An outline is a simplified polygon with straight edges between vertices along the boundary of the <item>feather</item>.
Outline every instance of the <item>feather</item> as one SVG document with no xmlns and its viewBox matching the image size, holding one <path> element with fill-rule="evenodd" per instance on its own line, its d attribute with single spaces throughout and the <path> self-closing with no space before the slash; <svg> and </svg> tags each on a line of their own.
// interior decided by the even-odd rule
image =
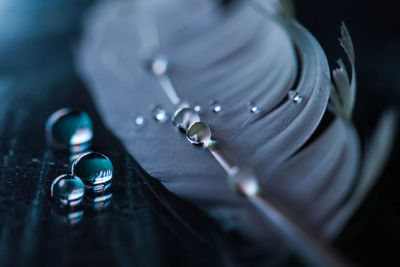
<svg viewBox="0 0 400 267">
<path fill-rule="evenodd" d="M 335 237 L 349 217 L 342 217 L 332 220 L 332 214 L 339 214 L 344 199 L 351 193 L 357 177 L 360 159 L 360 147 L 356 131 L 348 121 L 338 118 L 314 140 L 310 141 L 327 110 L 331 87 L 330 71 L 324 52 L 313 36 L 293 19 L 277 15 L 275 1 L 266 1 L 262 8 L 243 3 L 234 6 L 225 12 L 219 12 L 214 1 L 155 0 L 144 3 L 152 12 L 157 26 L 159 50 L 171 60 L 170 80 L 180 96 L 191 104 L 201 106 L 200 118 L 210 126 L 221 150 L 236 164 L 252 167 L 261 185 L 271 191 L 295 214 L 327 238 Z M 127 149 L 148 173 L 160 180 L 167 189 L 204 209 L 227 230 L 238 230 L 242 235 L 272 251 L 280 250 L 277 234 L 267 227 L 259 213 L 252 208 L 251 204 L 233 192 L 227 183 L 224 171 L 206 151 L 189 144 L 184 136 L 170 124 L 155 121 L 149 108 L 156 103 L 171 114 L 176 110 L 161 89 L 156 79 L 141 66 L 138 51 L 143 50 L 143 34 L 137 31 L 137 18 L 144 7 L 130 1 L 117 2 L 105 1 L 96 7 L 86 21 L 86 30 L 77 57 L 77 66 L 83 78 L 87 83 L 106 125 L 124 144 Z M 342 102 L 335 102 L 341 112 L 352 110 L 354 103 L 355 77 L 354 72 L 350 83 L 342 63 L 343 70 L 334 72 L 334 78 L 341 87 L 332 94 Z M 343 25 L 341 43 L 354 64 L 354 51 L 347 30 Z M 133 120 L 140 114 L 147 122 L 141 127 L 134 126 Z M 213 113 L 211 102 L 218 101 L 222 111 Z M 296 102 L 287 95 L 295 91 L 303 101 Z M 254 103 L 260 112 L 250 112 L 248 102 Z"/>
<path fill-rule="evenodd" d="M 339 67 L 333 70 L 333 75 L 334 85 L 332 85 L 332 98 L 331 98 L 335 111 L 340 115 L 349 120 L 351 119 L 353 110 L 354 109 L 356 90 L 356 80 L 355 63 L 355 59 L 353 43 L 346 25 L 342 21 L 341 30 L 341 38 L 338 39 L 345 52 L 347 56 L 351 66 L 351 81 L 350 79 L 344 63 L 342 59 L 338 59 L 337 63 Z"/>
</svg>

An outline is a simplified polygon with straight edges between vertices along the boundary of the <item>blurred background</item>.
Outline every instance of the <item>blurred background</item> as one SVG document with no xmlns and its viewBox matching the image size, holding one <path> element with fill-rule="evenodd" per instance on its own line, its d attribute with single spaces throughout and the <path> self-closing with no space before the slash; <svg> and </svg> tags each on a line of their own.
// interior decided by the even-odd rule
<svg viewBox="0 0 400 267">
<path fill-rule="evenodd" d="M 38 148 L 29 137 L 30 131 L 36 127 L 34 119 L 24 127 L 4 130 L 20 115 L 25 106 L 29 106 L 32 99 L 42 99 L 35 107 L 38 114 L 28 114 L 33 118 L 54 109 L 62 98 L 73 100 L 77 107 L 89 106 L 93 109 L 89 96 L 79 90 L 85 87 L 75 75 L 73 56 L 74 48 L 80 37 L 82 19 L 87 9 L 97 2 L 92 0 L 0 0 L 0 94 L 1 98 L 0 111 L 8 117 L 1 120 L 0 151 L 3 156 L 9 149 L 8 141 L 15 133 L 26 137 L 24 154 L 33 156 Z M 358 80 L 357 100 L 354 117 L 355 123 L 363 141 L 367 140 L 379 116 L 386 108 L 400 105 L 400 37 L 398 17 L 394 1 L 350 0 L 322 1 L 298 0 L 295 4 L 296 17 L 319 40 L 327 55 L 331 66 L 336 66 L 336 59 L 345 56 L 337 40 L 340 22 L 345 21 L 352 36 L 356 52 L 356 64 Z M 400 187 L 399 142 L 397 141 L 390 160 L 381 179 L 335 244 L 337 248 L 361 266 L 398 266 L 397 251 L 400 244 Z M 28 219 L 19 213 L 18 207 L 13 208 L 15 213 L 12 217 L 6 210 L 12 205 L 19 206 L 18 201 L 25 201 L 23 189 L 9 196 L 4 192 L 15 189 L 2 180 L 0 191 L 2 193 L 0 209 L 0 255 L 7 263 L 15 262 L 9 258 L 21 255 L 14 251 L 8 254 L 5 248 L 10 237 L 5 237 L 6 229 L 15 229 L 9 233 L 25 229 L 22 225 L 15 226 L 9 221 L 13 218 Z M 23 171 L 13 169 L 13 164 L 3 162 L 2 176 Z M 23 236 L 14 240 L 10 247 L 18 248 L 18 243 L 25 241 Z M 32 213 L 32 221 L 36 220 L 37 213 Z M 198 224 L 205 229 L 210 224 Z M 14 161 L 24 162 L 24 157 Z M 40 132 L 32 135 L 40 138 Z M 39 243 L 31 246 L 40 248 Z M 53 240 L 57 245 L 57 235 Z M 39 167 L 32 167 L 31 172 Z M 39 238 L 33 235 L 28 238 Z"/>
</svg>

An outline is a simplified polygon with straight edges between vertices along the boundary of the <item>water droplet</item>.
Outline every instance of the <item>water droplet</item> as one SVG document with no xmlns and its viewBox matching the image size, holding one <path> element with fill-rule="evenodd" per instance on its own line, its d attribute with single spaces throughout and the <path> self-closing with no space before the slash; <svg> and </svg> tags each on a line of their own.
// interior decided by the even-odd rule
<svg viewBox="0 0 400 267">
<path fill-rule="evenodd" d="M 93 127 L 92 122 L 90 118 L 86 112 L 80 111 L 75 111 L 68 108 L 64 108 L 57 111 L 50 116 L 46 123 L 46 138 L 49 144 L 53 146 L 53 147 L 62 148 L 81 147 L 78 149 L 82 149 L 81 146 L 86 148 L 91 141 L 93 137 Z"/>
<path fill-rule="evenodd" d="M 52 182 L 51 189 L 51 196 L 62 205 L 74 206 L 78 204 L 82 201 L 85 191 L 85 186 L 80 178 L 69 174 L 65 174 L 58 177 Z"/>
<path fill-rule="evenodd" d="M 152 109 L 153 113 L 153 118 L 157 121 L 162 123 L 167 121 L 169 119 L 169 115 L 166 110 L 160 107 L 161 106 L 156 106 Z"/>
<path fill-rule="evenodd" d="M 91 150 L 83 150 L 85 151 L 72 152 L 69 157 L 69 162 L 72 163 L 75 161 L 80 157 L 85 154 L 90 152 L 94 152 Z"/>
<path fill-rule="evenodd" d="M 104 155 L 100 153 L 94 152 L 90 152 L 84 154 L 77 159 L 72 165 L 72 174 L 80 178 L 84 181 L 85 185 L 89 187 L 93 187 L 93 186 L 111 181 L 113 174 L 113 167 L 111 161 Z"/>
<path fill-rule="evenodd" d="M 219 101 L 214 100 L 212 101 L 210 101 L 211 108 L 214 113 L 218 113 L 222 111 L 222 106 L 217 102 Z"/>
<path fill-rule="evenodd" d="M 143 116 L 141 115 L 140 115 L 136 117 L 135 121 L 135 125 L 139 127 L 143 126 L 145 122 L 145 120 Z"/>
<path fill-rule="evenodd" d="M 252 196 L 256 195 L 259 191 L 259 185 L 257 180 L 251 170 L 244 168 L 245 169 L 240 169 L 232 175 L 231 175 L 230 179 L 231 183 L 235 186 L 238 191 L 243 194 L 248 196 Z"/>
<path fill-rule="evenodd" d="M 160 55 L 158 55 L 154 57 L 151 62 L 151 70 L 155 75 L 159 76 L 164 75 L 167 73 L 169 65 L 168 59 L 164 56 Z"/>
<path fill-rule="evenodd" d="M 248 103 L 249 111 L 252 113 L 258 113 L 260 112 L 260 108 L 258 106 L 257 107 L 255 103 L 251 102 Z"/>
<path fill-rule="evenodd" d="M 195 105 L 193 109 L 195 110 L 193 111 L 197 111 L 195 112 L 200 113 L 202 111 L 202 107 L 199 105 Z"/>
<path fill-rule="evenodd" d="M 190 108 L 181 108 L 176 111 L 172 119 L 174 125 L 180 129 L 186 131 L 193 123 L 198 122 L 200 121 L 200 117 L 199 114 L 192 109 Z"/>
<path fill-rule="evenodd" d="M 296 91 L 294 90 L 290 90 L 288 93 L 288 98 L 292 100 L 292 101 L 296 103 L 300 103 L 304 100 L 303 99 L 300 94 Z"/>
</svg>

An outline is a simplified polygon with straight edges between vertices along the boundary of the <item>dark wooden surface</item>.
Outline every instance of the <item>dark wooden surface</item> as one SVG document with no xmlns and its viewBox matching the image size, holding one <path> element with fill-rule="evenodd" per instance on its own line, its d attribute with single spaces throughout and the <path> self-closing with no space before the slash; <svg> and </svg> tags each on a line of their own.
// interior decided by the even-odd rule
<svg viewBox="0 0 400 267">
<path fill-rule="evenodd" d="M 73 47 L 80 34 L 80 19 L 83 13 L 94 2 L 87 0 L 2 0 L 0 4 L 0 26 L 3 30 L 0 39 L 0 266 L 70 266 L 74 265 L 153 266 L 266 266 L 266 260 L 240 239 L 222 233 L 216 224 L 197 208 L 167 192 L 158 182 L 144 173 L 119 142 L 104 127 L 84 86 L 75 72 L 72 54 Z M 108 155 L 114 164 L 115 174 L 111 191 L 113 195 L 108 207 L 97 211 L 87 199 L 82 206 L 83 216 L 79 223 L 71 225 L 60 210 L 54 205 L 49 196 L 50 183 L 55 177 L 69 171 L 69 154 L 48 150 L 44 137 L 44 124 L 48 116 L 62 106 L 86 110 L 94 120 L 95 134 L 93 149 Z M 386 178 L 374 191 L 335 245 L 359 264 L 372 266 L 383 260 L 388 263 L 395 259 L 394 252 L 400 236 L 399 209 L 394 203 L 398 183 Z M 300 5 L 300 17 L 312 13 Z M 283 265 L 298 265 L 293 261 L 288 260 Z M 389 170 L 392 176 L 398 173 L 394 168 Z M 360 120 L 361 128 L 369 128 Z"/>
</svg>

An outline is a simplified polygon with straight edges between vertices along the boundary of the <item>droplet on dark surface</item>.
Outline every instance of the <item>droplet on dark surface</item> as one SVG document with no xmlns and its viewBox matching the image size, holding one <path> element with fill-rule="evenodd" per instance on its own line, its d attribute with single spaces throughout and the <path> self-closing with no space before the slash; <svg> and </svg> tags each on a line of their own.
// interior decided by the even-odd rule
<svg viewBox="0 0 400 267">
<path fill-rule="evenodd" d="M 80 178 L 69 174 L 65 174 L 58 177 L 52 182 L 51 187 L 51 197 L 61 204 L 67 206 L 75 206 L 79 204 L 83 199 L 85 192 L 85 186 Z"/>
<path fill-rule="evenodd" d="M 89 116 L 86 112 L 72 110 L 68 108 L 63 108 L 53 113 L 49 118 L 46 123 L 45 129 L 46 133 L 46 137 L 47 141 L 51 146 L 59 148 L 72 148 L 76 150 L 81 149 L 81 146 L 86 147 L 89 145 L 93 137 L 93 125 L 91 120 Z"/>
<path fill-rule="evenodd" d="M 96 185 L 103 184 L 111 181 L 113 174 L 113 167 L 111 161 L 104 155 L 100 153 L 96 152 L 89 152 L 82 155 L 77 159 L 76 159 L 72 165 L 72 174 L 82 179 L 86 186 L 92 187 Z"/>
</svg>

